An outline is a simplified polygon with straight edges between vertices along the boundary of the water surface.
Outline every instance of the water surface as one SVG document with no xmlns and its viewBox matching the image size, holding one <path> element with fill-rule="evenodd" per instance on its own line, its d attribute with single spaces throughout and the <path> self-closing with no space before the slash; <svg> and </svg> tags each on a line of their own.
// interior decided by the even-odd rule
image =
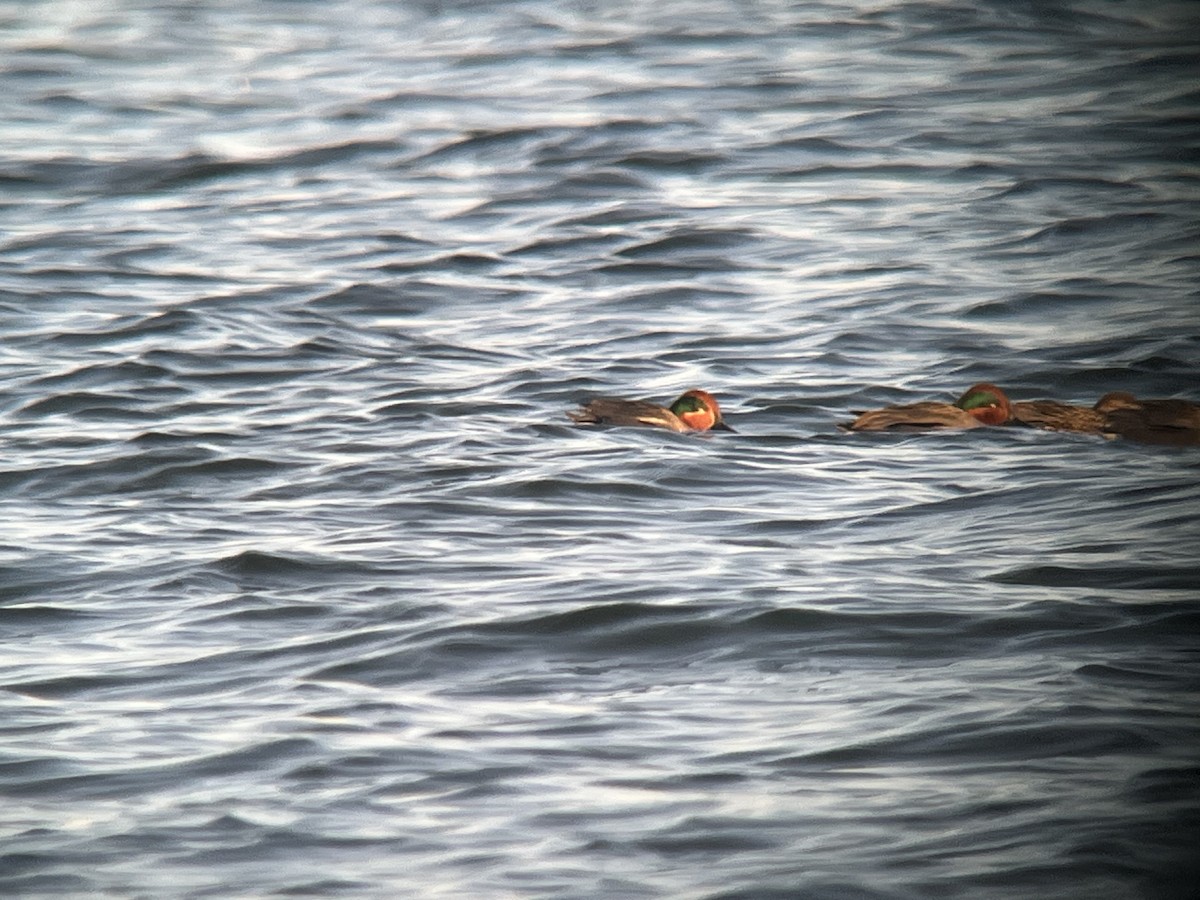
<svg viewBox="0 0 1200 900">
<path fill-rule="evenodd" d="M 1179 898 L 1198 882 L 1200 454 L 1184 449 L 1006 428 L 936 435 L 844 435 L 834 428 L 859 408 L 955 396 L 975 380 L 997 381 L 1015 397 L 1090 403 L 1110 389 L 1199 400 L 1198 12 L 1192 3 L 1063 3 L 378 3 L 13 3 L 0 12 L 0 547 L 0 890 L 7 896 L 214 897 Z M 695 385 L 718 394 L 736 436 L 572 427 L 563 413 L 591 393 L 669 399 Z"/>
</svg>

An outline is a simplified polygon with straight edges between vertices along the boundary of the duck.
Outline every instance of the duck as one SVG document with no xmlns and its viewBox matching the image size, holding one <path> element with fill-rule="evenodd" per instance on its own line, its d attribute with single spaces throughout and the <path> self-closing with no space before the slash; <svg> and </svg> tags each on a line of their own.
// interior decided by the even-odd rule
<svg viewBox="0 0 1200 900">
<path fill-rule="evenodd" d="M 577 424 L 602 424 L 620 426 L 644 426 L 665 428 L 677 432 L 704 432 L 715 430 L 734 432 L 733 428 L 724 422 L 718 402 L 710 393 L 699 389 L 692 389 L 683 393 L 667 408 L 649 401 L 604 397 L 595 398 L 581 405 L 579 409 L 567 412 L 568 417 Z"/>
<path fill-rule="evenodd" d="M 1144 443 L 1175 445 L 1187 445 L 1200 444 L 1200 404 L 1178 398 L 1140 399 L 1128 392 L 1118 391 L 1105 394 L 1093 407 L 1104 416 L 1103 432 L 1111 436 L 1117 436 Z"/>
<path fill-rule="evenodd" d="M 977 383 L 962 394 L 954 404 L 930 401 L 887 407 L 862 413 L 851 423 L 838 426 L 844 431 L 910 431 L 975 428 L 986 425 L 1003 425 L 1012 419 L 1012 405 L 1007 396 L 1001 389 L 990 383 Z"/>
</svg>

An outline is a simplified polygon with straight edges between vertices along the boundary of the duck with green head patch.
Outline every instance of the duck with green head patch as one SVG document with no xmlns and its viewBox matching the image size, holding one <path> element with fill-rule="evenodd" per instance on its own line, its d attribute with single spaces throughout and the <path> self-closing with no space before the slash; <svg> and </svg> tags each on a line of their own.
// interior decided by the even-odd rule
<svg viewBox="0 0 1200 900">
<path fill-rule="evenodd" d="M 593 399 L 583 404 L 580 409 L 569 411 L 567 417 L 579 424 L 594 424 L 659 427 L 678 432 L 721 430 L 734 432 L 723 420 L 718 401 L 710 394 L 698 388 L 684 393 L 667 408 L 649 401 L 602 397 Z"/>
<path fill-rule="evenodd" d="M 917 431 L 973 428 L 982 426 L 1003 424 L 1011 418 L 1011 404 L 1002 390 L 990 383 L 980 383 L 973 386 L 953 404 L 933 401 L 891 406 L 862 413 L 851 423 L 839 426 L 843 431 Z"/>
</svg>

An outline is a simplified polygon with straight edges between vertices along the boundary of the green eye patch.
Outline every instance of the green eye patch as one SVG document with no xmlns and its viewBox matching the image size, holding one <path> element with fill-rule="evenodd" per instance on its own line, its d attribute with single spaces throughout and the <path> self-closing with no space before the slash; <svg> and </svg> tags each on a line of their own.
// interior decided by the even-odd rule
<svg viewBox="0 0 1200 900">
<path fill-rule="evenodd" d="M 967 410 L 989 407 L 1000 406 L 999 400 L 993 393 L 986 391 L 977 391 L 963 396 L 956 404 L 960 409 Z"/>
<path fill-rule="evenodd" d="M 705 404 L 698 398 L 693 396 L 681 397 L 670 409 L 677 416 L 683 413 L 697 412 L 706 409 Z"/>
</svg>

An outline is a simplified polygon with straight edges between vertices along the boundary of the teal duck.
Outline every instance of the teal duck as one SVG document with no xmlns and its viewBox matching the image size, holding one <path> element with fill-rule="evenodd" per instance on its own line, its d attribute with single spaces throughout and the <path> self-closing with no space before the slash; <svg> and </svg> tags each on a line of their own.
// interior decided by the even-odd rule
<svg viewBox="0 0 1200 900">
<path fill-rule="evenodd" d="M 979 383 L 968 389 L 954 404 L 932 401 L 892 406 L 861 413 L 853 422 L 839 426 L 843 431 L 913 431 L 974 428 L 984 425 L 998 425 L 1007 423 L 1012 417 L 1012 404 L 1001 389 L 989 383 Z"/>
<path fill-rule="evenodd" d="M 732 432 L 732 428 L 724 422 L 718 402 L 712 395 L 702 390 L 694 389 L 684 393 L 667 408 L 648 401 L 603 397 L 593 399 L 583 404 L 580 409 L 569 411 L 567 416 L 577 424 L 601 424 L 623 426 L 644 426 L 665 428 L 677 432 L 720 430 Z"/>
</svg>

